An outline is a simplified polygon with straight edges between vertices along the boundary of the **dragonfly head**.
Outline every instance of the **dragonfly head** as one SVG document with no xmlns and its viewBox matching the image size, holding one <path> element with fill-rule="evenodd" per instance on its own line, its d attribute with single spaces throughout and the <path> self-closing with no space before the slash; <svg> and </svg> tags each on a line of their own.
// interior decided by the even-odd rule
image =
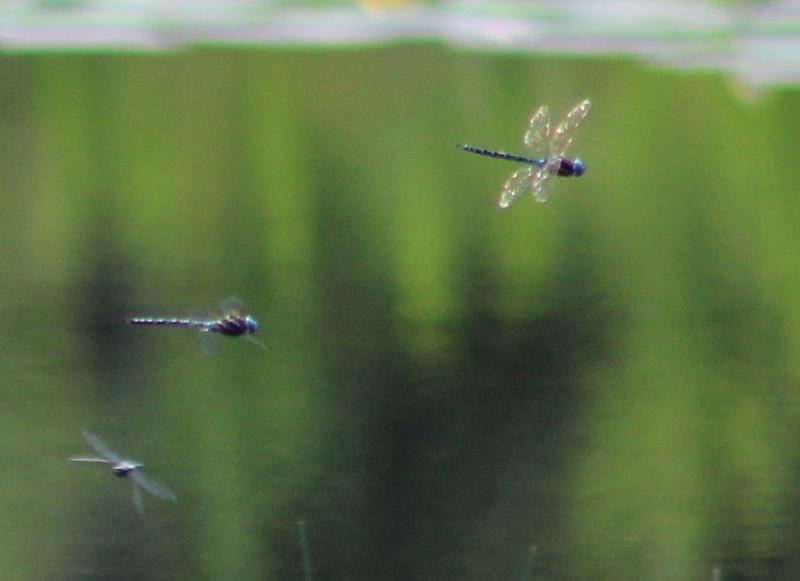
<svg viewBox="0 0 800 581">
<path fill-rule="evenodd" d="M 587 169 L 585 163 L 580 159 L 576 158 L 573 162 L 573 169 L 574 173 L 572 174 L 576 177 L 579 177 L 583 175 Z"/>
<path fill-rule="evenodd" d="M 250 315 L 247 315 L 244 320 L 247 334 L 255 334 L 258 329 L 258 323 L 255 318 Z"/>
</svg>

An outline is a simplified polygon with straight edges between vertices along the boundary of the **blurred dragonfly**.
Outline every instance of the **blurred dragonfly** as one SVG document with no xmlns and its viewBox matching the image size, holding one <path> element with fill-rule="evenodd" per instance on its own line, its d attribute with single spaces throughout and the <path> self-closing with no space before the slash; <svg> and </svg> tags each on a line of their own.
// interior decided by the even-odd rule
<svg viewBox="0 0 800 581">
<path fill-rule="evenodd" d="M 476 154 L 523 163 L 528 166 L 514 172 L 505 183 L 499 197 L 498 204 L 500 208 L 506 209 L 525 192 L 529 190 L 538 202 L 545 202 L 548 196 L 551 178 L 556 175 L 566 177 L 572 176 L 579 177 L 586 171 L 586 164 L 581 159 L 565 157 L 566 152 L 573 140 L 576 130 L 586 117 L 591 107 L 590 100 L 584 100 L 571 110 L 552 132 L 550 128 L 550 115 L 547 106 L 538 107 L 531 118 L 523 138 L 523 144 L 533 153 L 544 152 L 547 157 L 535 158 L 458 143 L 457 147 Z"/>
<path fill-rule="evenodd" d="M 134 505 L 139 513 L 143 513 L 143 502 L 141 490 L 143 489 L 157 497 L 166 500 L 175 501 L 176 497 L 171 491 L 162 485 L 146 477 L 139 469 L 145 465 L 129 459 L 124 459 L 113 451 L 96 435 L 84 430 L 82 434 L 86 442 L 102 457 L 74 457 L 69 459 L 74 462 L 80 462 L 110 464 L 114 474 L 119 477 L 126 477 L 130 475 L 132 483 Z"/>
<path fill-rule="evenodd" d="M 231 296 L 220 302 L 221 316 L 217 318 L 203 318 L 199 317 L 179 318 L 147 317 L 139 316 L 126 319 L 126 324 L 148 326 L 168 326 L 189 328 L 208 335 L 214 334 L 232 337 L 242 337 L 265 350 L 266 346 L 253 336 L 258 330 L 258 323 L 252 315 L 242 315 L 244 309 L 241 300 L 235 296 Z M 207 352 L 213 351 L 213 345 L 204 342 L 204 347 Z"/>
</svg>

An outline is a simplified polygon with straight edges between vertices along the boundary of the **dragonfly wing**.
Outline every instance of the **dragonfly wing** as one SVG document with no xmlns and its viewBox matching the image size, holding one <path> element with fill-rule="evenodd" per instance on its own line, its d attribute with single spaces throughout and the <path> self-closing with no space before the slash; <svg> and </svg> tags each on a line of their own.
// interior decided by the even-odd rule
<svg viewBox="0 0 800 581">
<path fill-rule="evenodd" d="M 536 201 L 542 203 L 547 200 L 549 193 L 549 185 L 552 178 L 558 171 L 560 164 L 560 158 L 551 158 L 544 166 L 538 169 L 532 179 L 531 186 L 531 191 Z"/>
<path fill-rule="evenodd" d="M 507 208 L 523 194 L 527 190 L 531 187 L 531 181 L 535 169 L 531 166 L 516 171 L 511 175 L 504 185 L 498 200 L 498 206 L 503 209 Z"/>
<path fill-rule="evenodd" d="M 131 476 L 136 484 L 155 496 L 162 499 L 172 501 L 176 500 L 176 496 L 166 487 L 148 478 L 138 471 L 133 471 Z"/>
<path fill-rule="evenodd" d="M 83 431 L 82 434 L 87 443 L 92 447 L 102 456 L 114 462 L 114 463 L 122 461 L 122 458 L 111 450 L 99 437 L 92 433 L 87 431 Z"/>
<path fill-rule="evenodd" d="M 230 295 L 219 302 L 219 307 L 222 315 L 224 316 L 233 313 L 239 314 L 244 311 L 244 304 L 240 297 L 234 295 Z"/>
<path fill-rule="evenodd" d="M 570 145 L 574 137 L 576 130 L 586 117 L 591 109 L 591 103 L 588 99 L 583 101 L 576 106 L 568 113 L 564 119 L 554 130 L 550 144 L 549 153 L 548 157 L 553 158 L 559 158 L 563 157 Z"/>
<path fill-rule="evenodd" d="M 217 355 L 219 351 L 220 337 L 218 333 L 214 333 L 209 331 L 201 330 L 198 334 L 198 340 L 203 354 L 210 357 Z"/>
<path fill-rule="evenodd" d="M 219 337 L 217 333 L 210 332 L 209 330 L 213 325 L 219 314 L 212 313 L 207 310 L 192 308 L 189 313 L 189 319 L 199 322 L 195 328 L 200 346 L 203 353 L 208 356 L 212 356 L 217 354 L 219 350 L 219 344 L 218 346 Z M 219 304 L 223 304 L 226 300 L 235 298 L 236 297 L 229 297 Z"/>
<path fill-rule="evenodd" d="M 537 150 L 543 149 L 545 144 L 550 136 L 550 115 L 547 106 L 541 106 L 536 110 L 531 118 L 527 129 L 523 137 L 523 144 L 530 149 Z"/>
<path fill-rule="evenodd" d="M 144 510 L 142 494 L 139 486 L 135 478 L 132 482 L 132 492 L 134 505 L 138 513 L 142 514 Z"/>
<path fill-rule="evenodd" d="M 268 350 L 265 344 L 251 335 L 245 335 L 245 339 L 249 342 L 259 347 L 264 350 Z"/>
<path fill-rule="evenodd" d="M 76 462 L 101 463 L 108 464 L 114 464 L 115 462 L 111 460 L 102 458 L 88 457 L 72 457 L 69 461 Z"/>
</svg>

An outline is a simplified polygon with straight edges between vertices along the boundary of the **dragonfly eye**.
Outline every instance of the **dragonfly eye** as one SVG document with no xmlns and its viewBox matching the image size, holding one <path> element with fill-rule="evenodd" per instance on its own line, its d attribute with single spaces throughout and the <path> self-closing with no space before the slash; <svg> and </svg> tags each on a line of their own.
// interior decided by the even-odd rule
<svg viewBox="0 0 800 581">
<path fill-rule="evenodd" d="M 245 319 L 245 323 L 248 333 L 253 334 L 257 333 L 258 327 L 258 323 L 254 317 L 248 315 Z"/>
<path fill-rule="evenodd" d="M 586 165 L 583 161 L 579 159 L 575 159 L 573 163 L 574 176 L 579 177 L 585 173 L 586 169 Z"/>
</svg>

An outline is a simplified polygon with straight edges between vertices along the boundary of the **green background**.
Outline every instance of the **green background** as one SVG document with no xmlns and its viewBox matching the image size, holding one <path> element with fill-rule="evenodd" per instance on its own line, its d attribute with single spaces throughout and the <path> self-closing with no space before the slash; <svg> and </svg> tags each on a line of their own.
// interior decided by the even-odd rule
<svg viewBox="0 0 800 581">
<path fill-rule="evenodd" d="M 800 452 L 800 207 L 797 145 L 800 123 L 797 90 L 776 90 L 753 102 L 743 100 L 724 76 L 647 70 L 624 60 L 492 56 L 414 45 L 343 51 L 197 49 L 175 54 L 6 55 L 0 59 L 0 424 L 0 565 L 5 579 L 301 579 L 302 571 L 296 521 L 305 518 L 317 580 L 707 579 L 718 565 L 727 579 L 796 579 L 800 573 Z M 589 170 L 581 179 L 557 179 L 547 205 L 524 198 L 506 212 L 496 209 L 496 193 L 515 165 L 460 152 L 458 142 L 521 152 L 520 136 L 533 108 L 547 103 L 556 118 L 585 96 L 594 104 L 569 153 L 585 158 Z M 130 314 L 185 315 L 192 307 L 211 308 L 231 292 L 240 295 L 260 322 L 265 352 L 242 341 L 224 340 L 217 357 L 206 357 L 189 331 L 126 327 L 121 321 Z M 90 451 L 79 435 L 86 428 L 146 464 L 146 473 L 177 492 L 176 505 L 147 496 L 144 516 L 133 511 L 128 484 L 99 467 L 70 465 L 66 458 Z M 523 571 L 530 546 L 538 547 L 532 571 Z"/>
</svg>

